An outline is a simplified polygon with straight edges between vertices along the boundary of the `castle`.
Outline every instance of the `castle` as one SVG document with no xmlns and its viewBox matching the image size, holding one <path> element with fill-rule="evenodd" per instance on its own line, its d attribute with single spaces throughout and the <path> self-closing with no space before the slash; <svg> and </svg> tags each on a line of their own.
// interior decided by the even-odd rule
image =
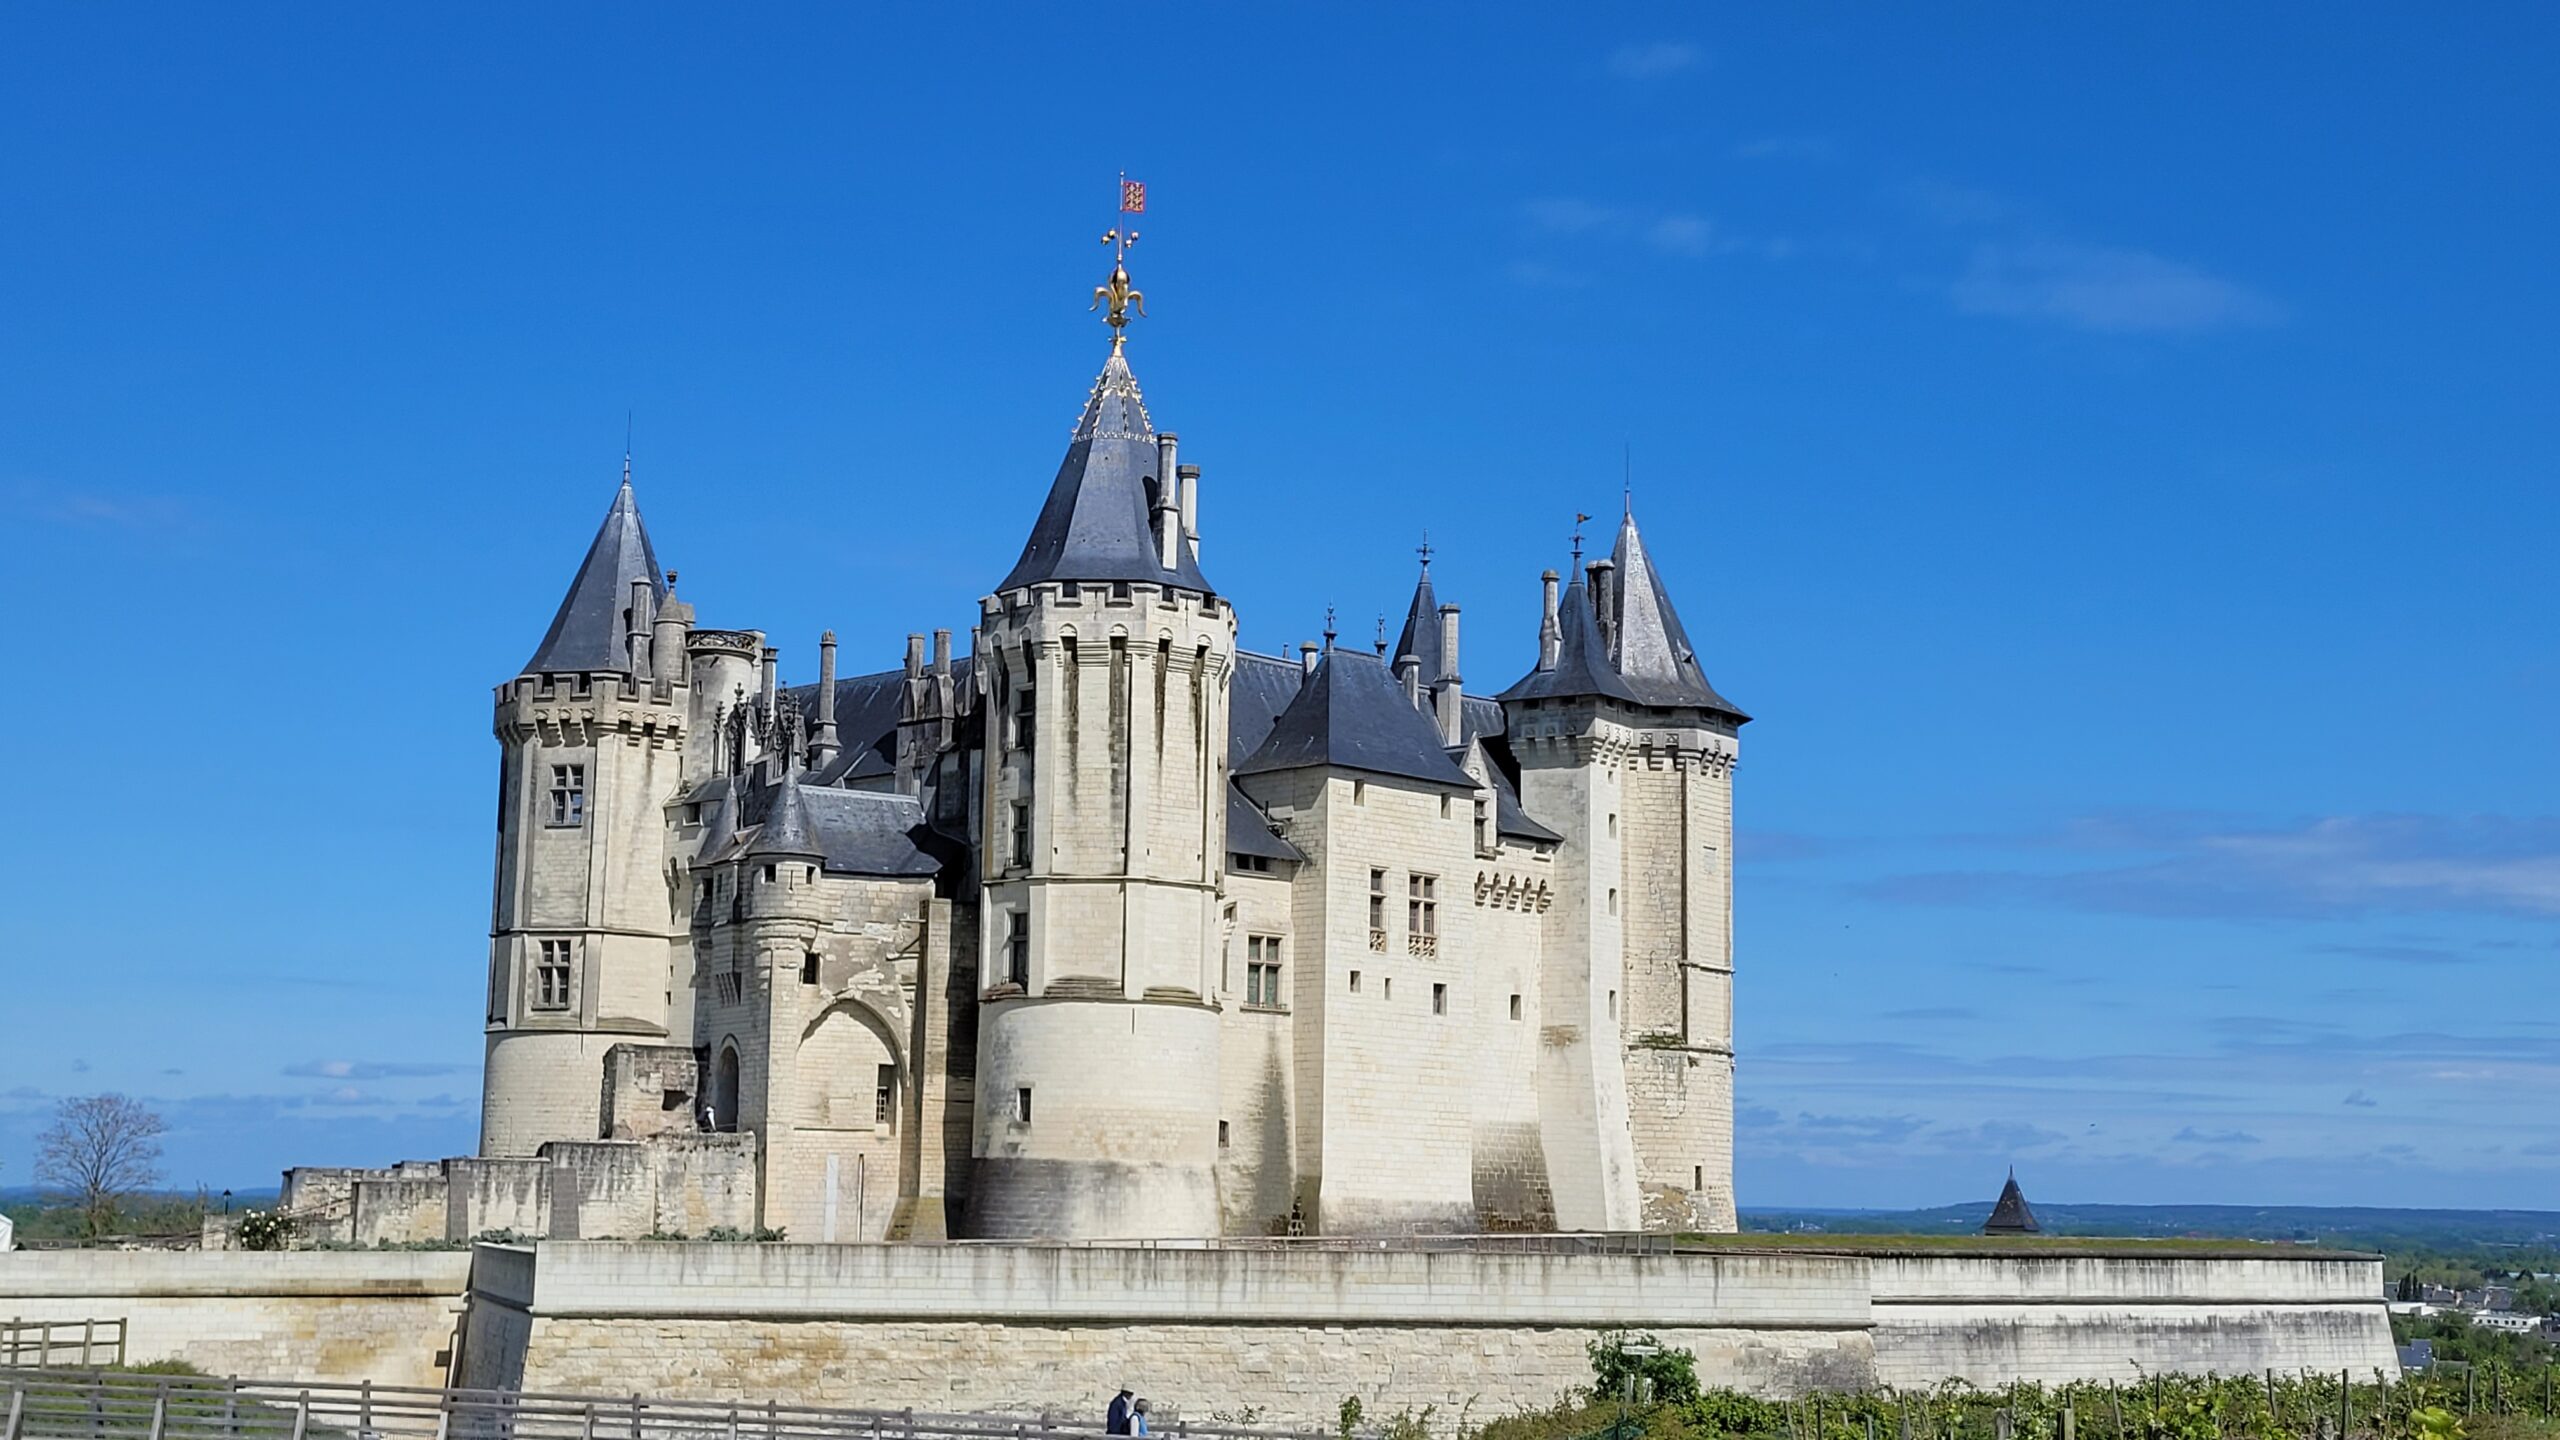
<svg viewBox="0 0 2560 1440">
<path fill-rule="evenodd" d="M 1393 648 L 1306 644 L 1295 658 L 1240 651 L 1236 615 L 1203 568 L 1200 471 L 1152 421 L 1125 353 L 1125 271 L 1114 271 L 1112 346 L 1016 564 L 985 595 L 959 655 L 949 628 L 909 636 L 902 667 L 843 678 L 832 631 L 819 640 L 817 684 L 785 688 L 765 632 L 705 626 L 658 561 L 626 474 L 546 634 L 494 700 L 501 769 L 481 1156 L 532 1157 L 549 1142 L 699 1143 L 702 1132 L 735 1132 L 752 1165 L 756 1220 L 801 1240 L 1180 1237 L 1581 1229 L 1732 1230 L 1732 773 L 1743 714 L 1710 686 L 1630 510 L 1608 557 L 1546 575 L 1536 666 L 1497 694 L 1468 693 L 1460 676 L 1459 609 L 1435 595 L 1427 557 Z"/>
</svg>

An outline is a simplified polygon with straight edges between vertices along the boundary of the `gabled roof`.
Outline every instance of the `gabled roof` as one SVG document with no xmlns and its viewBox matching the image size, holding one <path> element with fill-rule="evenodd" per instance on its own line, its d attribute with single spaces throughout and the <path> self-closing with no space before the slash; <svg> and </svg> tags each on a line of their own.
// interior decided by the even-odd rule
<svg viewBox="0 0 2560 1440">
<path fill-rule="evenodd" d="M 1557 699 L 1598 695 L 1631 703 L 1643 703 L 1610 662 L 1597 627 L 1594 609 L 1584 580 L 1577 574 L 1560 599 L 1558 617 L 1560 630 L 1557 663 L 1552 670 L 1534 669 L 1500 695 L 1500 700 Z"/>
<path fill-rule="evenodd" d="M 1230 782 L 1228 790 L 1227 836 L 1226 845 L 1229 853 L 1292 861 L 1303 861 L 1304 855 L 1273 830 L 1260 808 Z"/>
<path fill-rule="evenodd" d="M 1443 660 L 1439 606 L 1425 559 L 1399 638 L 1385 658 L 1391 670 L 1406 655 L 1416 656 L 1420 663 L 1420 677 L 1426 685 L 1440 677 Z"/>
<path fill-rule="evenodd" d="M 1472 789 L 1474 781 L 1446 755 L 1436 726 L 1413 705 L 1379 659 L 1363 651 L 1335 649 L 1324 652 L 1317 667 L 1278 716 L 1258 748 L 1232 771 L 1238 776 L 1316 766 L 1356 770 Z"/>
<path fill-rule="evenodd" d="M 1743 720 L 1749 718 L 1716 692 L 1705 677 L 1660 575 L 1646 550 L 1630 509 L 1623 520 L 1612 556 L 1616 577 L 1610 659 L 1624 680 L 1644 704 L 1665 707 L 1693 706 L 1719 711 Z"/>
<path fill-rule="evenodd" d="M 1151 583 L 1206 593 L 1211 591 L 1186 543 L 1175 546 L 1176 565 L 1169 571 L 1159 561 L 1150 509 L 1158 494 L 1170 497 L 1174 477 L 1158 477 L 1159 453 L 1151 421 L 1122 350 L 1116 345 L 1098 378 L 1051 489 L 1017 563 L 996 588 L 999 592 L 1048 581 Z"/>
<path fill-rule="evenodd" d="M 648 580 L 655 604 L 665 602 L 664 580 L 640 517 L 627 469 L 621 485 L 544 638 L 520 674 L 629 670 L 628 627 L 624 619 L 634 581 Z"/>
<path fill-rule="evenodd" d="M 1992 1212 L 1981 1229 L 1987 1235 L 2041 1233 L 2041 1227 L 2025 1198 L 2012 1170 Z"/>
</svg>

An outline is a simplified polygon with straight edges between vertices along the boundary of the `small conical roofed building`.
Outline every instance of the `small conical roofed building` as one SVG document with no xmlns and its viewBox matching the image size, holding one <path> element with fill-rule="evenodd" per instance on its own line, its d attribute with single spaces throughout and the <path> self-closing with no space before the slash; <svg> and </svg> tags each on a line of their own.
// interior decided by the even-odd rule
<svg viewBox="0 0 2560 1440">
<path fill-rule="evenodd" d="M 1631 705 L 1642 703 L 1610 662 L 1606 645 L 1599 632 L 1594 607 L 1584 580 L 1578 575 L 1565 589 L 1555 618 L 1558 629 L 1555 664 L 1536 667 L 1497 698 L 1506 703 L 1533 700 L 1561 700 L 1591 697 L 1609 698 Z"/>
<path fill-rule="evenodd" d="M 1181 525 L 1175 494 L 1176 476 L 1166 474 L 1171 453 L 1157 434 L 1122 348 L 1115 346 L 1095 383 L 1068 450 L 1017 563 L 996 588 L 999 593 L 1046 582 L 1144 583 L 1203 593 L 1211 590 L 1188 543 L 1162 544 L 1158 536 L 1161 524 Z"/>
<path fill-rule="evenodd" d="M 634 620 L 630 612 L 635 582 L 647 582 L 652 608 L 665 600 L 664 579 L 637 507 L 627 463 L 622 483 L 545 636 L 521 672 L 528 674 L 631 670 L 629 639 Z M 637 617 L 640 628 L 647 629 L 652 617 Z"/>
<path fill-rule="evenodd" d="M 2041 1234 L 2041 1226 L 2023 1194 L 2012 1168 L 1994 1208 L 1982 1227 L 1982 1234 L 2015 1236 Z"/>
<path fill-rule="evenodd" d="M 824 853 L 813 834 L 797 776 L 785 773 L 769 814 L 743 852 L 748 857 L 813 857 Z"/>
<path fill-rule="evenodd" d="M 1619 675 L 1644 703 L 1665 708 L 1694 706 L 1727 714 L 1739 720 L 1748 718 L 1709 685 L 1657 567 L 1646 550 L 1630 507 L 1621 524 L 1612 557 L 1615 578 L 1609 657 Z"/>
</svg>

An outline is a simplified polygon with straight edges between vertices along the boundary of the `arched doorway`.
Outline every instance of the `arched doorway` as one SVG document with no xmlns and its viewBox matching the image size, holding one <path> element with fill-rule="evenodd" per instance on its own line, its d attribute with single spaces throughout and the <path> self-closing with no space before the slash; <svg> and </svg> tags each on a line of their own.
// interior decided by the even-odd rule
<svg viewBox="0 0 2560 1440">
<path fill-rule="evenodd" d="M 734 1041 L 724 1041 L 716 1061 L 711 1091 L 712 1111 L 712 1130 L 724 1133 L 735 1132 L 738 1128 L 740 1085 L 740 1060 Z"/>
</svg>

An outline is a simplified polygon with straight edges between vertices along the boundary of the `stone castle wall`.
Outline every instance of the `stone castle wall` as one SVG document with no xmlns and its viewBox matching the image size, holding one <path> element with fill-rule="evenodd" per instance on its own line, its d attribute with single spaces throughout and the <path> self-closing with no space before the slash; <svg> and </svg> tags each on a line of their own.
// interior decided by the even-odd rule
<svg viewBox="0 0 2560 1440">
<path fill-rule="evenodd" d="M 463 1366 L 475 1384 L 953 1410 L 1072 1411 L 1128 1382 L 1173 1414 L 1329 1425 L 1346 1395 L 1377 1416 L 1428 1405 L 1478 1418 L 1549 1405 L 1590 1377 L 1584 1344 L 1608 1330 L 1645 1329 L 1696 1355 L 1701 1382 L 1775 1396 L 1826 1388 L 2131 1378 L 2139 1371 L 2396 1370 L 2374 1258 L 2121 1255 L 1732 1251 L 1569 1255 L 1520 1249 L 575 1245 L 482 1252 L 503 1261 L 478 1272 Z"/>
</svg>

